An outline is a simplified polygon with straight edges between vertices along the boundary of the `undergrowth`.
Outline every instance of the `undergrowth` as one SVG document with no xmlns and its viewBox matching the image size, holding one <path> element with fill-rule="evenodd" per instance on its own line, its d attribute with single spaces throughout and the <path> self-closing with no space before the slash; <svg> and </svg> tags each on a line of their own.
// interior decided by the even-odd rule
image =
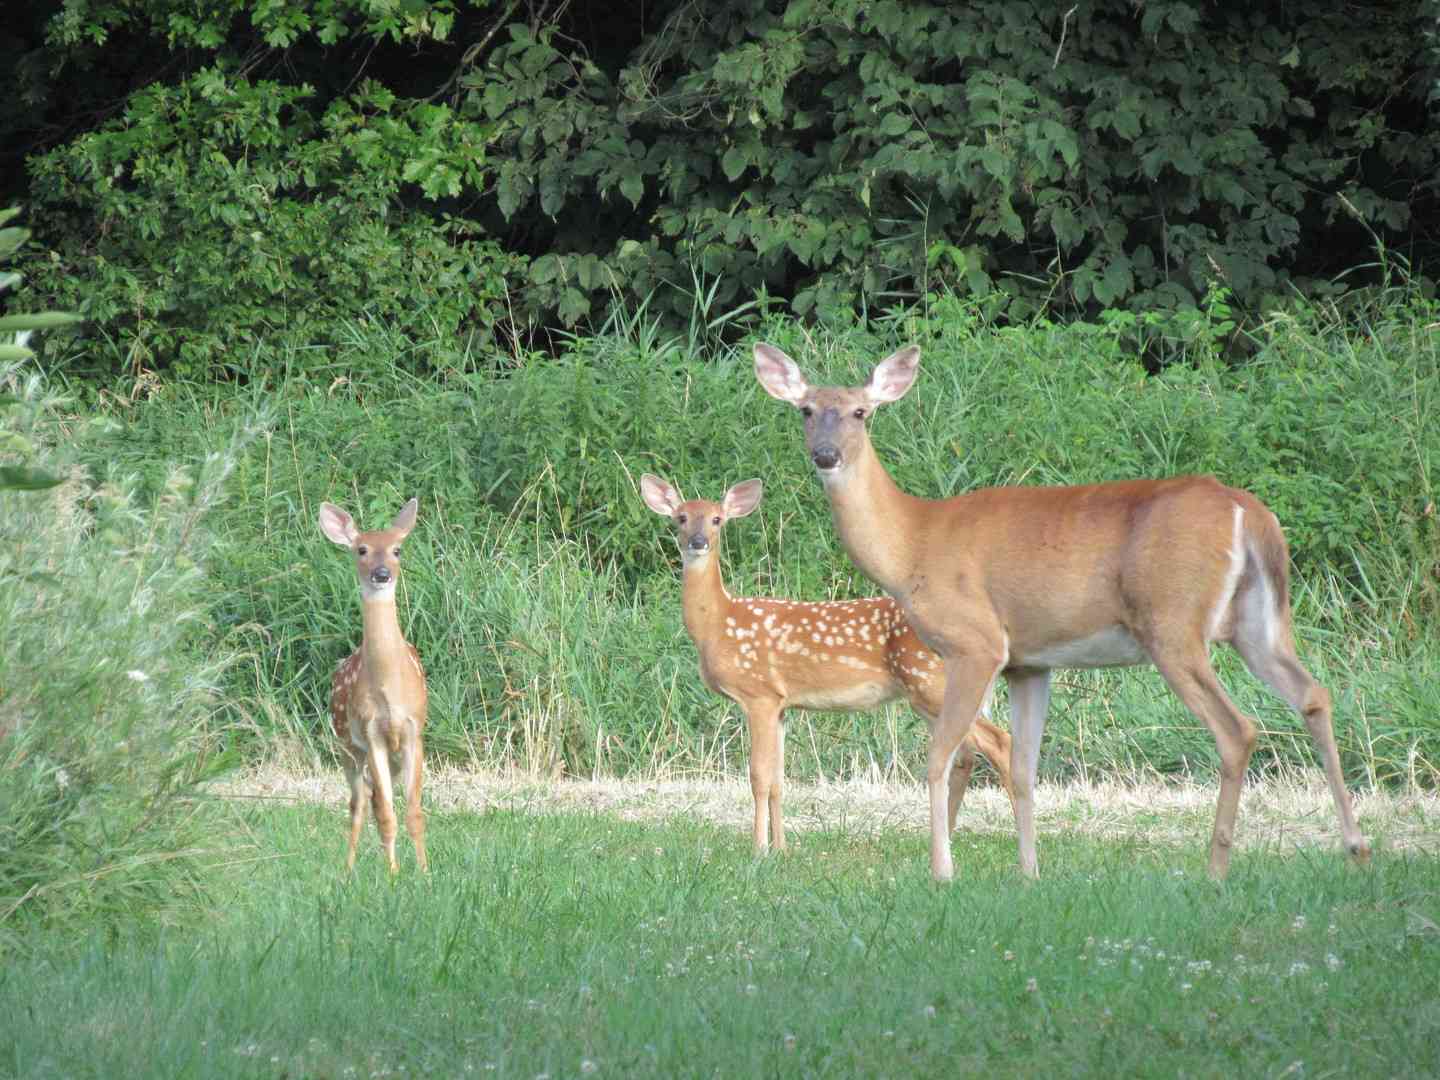
<svg viewBox="0 0 1440 1080">
<path fill-rule="evenodd" d="M 227 764 L 221 743 L 227 670 L 234 654 L 213 641 L 212 591 L 203 564 L 210 552 L 208 526 L 247 435 L 231 431 L 221 452 L 167 465 L 157 487 L 142 496 L 121 472 L 81 466 L 86 446 L 114 437 L 105 419 L 61 423 L 64 407 L 37 378 L 13 367 L 0 373 L 5 402 L 0 418 L 6 456 L 18 455 L 64 482 L 44 490 L 0 490 L 0 773 L 0 946 L 19 924 L 36 919 L 61 925 L 183 912 L 202 890 L 204 872 L 226 849 L 199 788 Z"/>
</svg>

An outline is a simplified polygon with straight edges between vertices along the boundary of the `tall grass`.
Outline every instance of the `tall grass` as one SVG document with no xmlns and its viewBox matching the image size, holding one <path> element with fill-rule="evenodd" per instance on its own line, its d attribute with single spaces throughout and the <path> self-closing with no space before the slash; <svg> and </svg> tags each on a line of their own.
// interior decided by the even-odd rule
<svg viewBox="0 0 1440 1080">
<path fill-rule="evenodd" d="M 39 379 L 12 368 L 0 373 L 0 385 L 8 399 L 0 419 L 7 456 L 18 452 L 66 480 L 48 491 L 0 491 L 0 804 L 0 937 L 31 916 L 62 923 L 176 912 L 201 889 L 203 869 L 225 846 L 210 829 L 197 786 L 223 765 L 216 714 L 230 653 L 211 647 L 211 596 L 201 564 L 207 553 L 206 518 L 214 511 L 241 445 L 233 436 L 224 452 L 168 468 L 152 497 L 137 497 L 121 474 L 89 471 L 77 464 L 76 444 L 101 435 L 93 423 L 67 418 Z"/>
<path fill-rule="evenodd" d="M 319 380 L 284 379 L 242 392 L 174 384 L 123 412 L 124 439 L 93 449 L 163 484 L 163 462 L 195 453 L 264 397 L 279 417 L 266 439 L 236 463 L 232 500 L 213 517 L 220 552 L 212 609 L 217 647 L 245 650 L 251 661 L 226 677 L 226 695 L 250 720 L 252 754 L 327 756 L 324 701 L 330 670 L 359 636 L 349 573 L 314 527 L 319 500 L 341 501 L 364 519 L 386 518 L 411 494 L 421 497 L 420 525 L 408 544 L 400 614 L 432 677 L 430 745 L 436 754 L 492 768 L 575 774 L 731 770 L 745 758 L 739 713 L 703 690 L 681 622 L 674 541 L 634 493 L 639 471 L 661 471 L 688 495 L 713 497 L 747 475 L 767 480 L 761 512 L 726 533 L 731 592 L 817 599 L 874 592 L 842 555 L 800 442 L 799 419 L 764 395 L 751 375 L 748 347 L 668 339 L 639 315 L 551 360 L 421 382 L 386 364 L 384 335 L 377 335 L 365 370 L 306 364 Z M 1324 312 L 1274 320 L 1259 333 L 1256 356 L 1234 367 L 1198 351 L 1190 364 L 1147 374 L 1115 325 L 993 329 L 959 305 L 937 305 L 931 319 L 808 328 L 785 321 L 764 328 L 819 380 L 857 383 L 890 348 L 915 338 L 925 349 L 917 390 L 876 416 L 874 442 L 904 488 L 936 496 L 996 483 L 1061 483 L 1206 470 L 1256 492 L 1277 510 L 1292 540 L 1301 656 L 1336 696 L 1336 729 L 1351 780 L 1432 785 L 1440 778 L 1438 533 L 1434 479 L 1440 466 L 1440 358 L 1432 308 L 1399 299 L 1359 323 Z M 1149 670 L 1065 673 L 1059 678 L 1042 767 L 1046 775 L 1208 772 L 1215 744 Z M 909 775 L 923 758 L 924 725 L 906 710 L 793 719 L 790 767 L 795 774 Z M 1311 764 L 1303 725 L 1225 654 L 1221 676 L 1264 729 L 1256 770 Z"/>
</svg>

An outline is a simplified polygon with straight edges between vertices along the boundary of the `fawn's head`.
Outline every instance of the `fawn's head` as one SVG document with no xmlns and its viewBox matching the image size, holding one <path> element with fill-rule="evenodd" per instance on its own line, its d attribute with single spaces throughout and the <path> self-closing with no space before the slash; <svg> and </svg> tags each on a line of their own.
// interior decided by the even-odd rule
<svg viewBox="0 0 1440 1080">
<path fill-rule="evenodd" d="M 676 488 L 658 476 L 646 473 L 642 476 L 640 484 L 642 496 L 649 507 L 656 513 L 670 518 L 675 525 L 683 562 L 687 567 L 718 549 L 720 531 L 726 521 L 751 514 L 760 503 L 763 492 L 762 480 L 752 479 L 738 483 L 728 490 L 721 503 L 704 500 L 684 500 Z"/>
<path fill-rule="evenodd" d="M 402 542 L 414 528 L 419 502 L 413 497 L 407 502 L 387 529 L 361 533 L 351 516 L 343 509 L 327 502 L 322 503 L 319 514 L 319 526 L 323 534 L 336 544 L 349 550 L 353 553 L 363 601 L 392 599 L 400 571 L 399 560 Z"/>
<path fill-rule="evenodd" d="M 918 372 L 920 350 L 914 345 L 899 350 L 877 364 L 866 383 L 856 388 L 811 387 L 794 361 L 773 345 L 758 343 L 753 350 L 756 378 L 771 396 L 796 406 L 803 415 L 807 450 L 821 478 L 827 485 L 844 478 L 846 469 L 860 459 L 869 440 L 865 422 L 879 405 L 898 400 L 909 390 Z"/>
</svg>

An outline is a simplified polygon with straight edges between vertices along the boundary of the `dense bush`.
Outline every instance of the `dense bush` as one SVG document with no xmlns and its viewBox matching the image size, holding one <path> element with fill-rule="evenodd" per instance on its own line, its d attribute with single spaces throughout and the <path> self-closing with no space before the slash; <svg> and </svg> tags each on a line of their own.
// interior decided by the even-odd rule
<svg viewBox="0 0 1440 1080">
<path fill-rule="evenodd" d="M 60 261 L 36 267 L 36 291 L 70 304 L 80 295 L 114 341 L 108 364 L 249 371 L 256 339 L 332 345 L 356 319 L 378 320 L 435 345 L 410 361 L 454 367 L 503 322 L 522 337 L 650 300 L 655 313 L 686 320 L 699 299 L 714 313 L 775 301 L 800 314 L 885 309 L 954 291 L 1022 323 L 1036 312 L 1091 317 L 1103 309 L 1191 313 L 1213 283 L 1228 289 L 1249 326 L 1275 305 L 1348 287 L 1379 241 L 1424 272 L 1434 251 L 1440 135 L 1429 119 L 1436 0 L 1356 10 L 1317 0 L 1272 7 L 1111 0 L 1072 7 L 998 0 L 954 6 L 824 0 L 665 2 L 621 14 L 595 1 L 534 6 L 518 21 L 514 4 L 420 0 L 400 6 L 345 0 L 290 4 L 237 0 L 183 12 L 164 0 L 117 5 L 55 0 L 26 7 L 14 45 L 13 94 L 35 111 L 0 112 L 0 125 L 32 138 L 29 187 L 44 240 Z"/>
<path fill-rule="evenodd" d="M 682 306 L 693 271 L 720 279 L 720 303 L 738 302 L 761 286 L 785 294 L 799 313 L 834 305 L 885 306 L 944 287 L 993 301 L 1021 319 L 1038 308 L 1091 313 L 1116 304 L 1143 311 L 1194 307 L 1211 281 L 1223 282 L 1255 312 L 1354 264 L 1368 241 L 1360 222 L 1401 236 L 1414 213 L 1434 219 L 1432 175 L 1440 143 L 1425 122 L 1419 79 L 1407 103 L 1404 72 L 1427 63 L 1418 31 L 1432 28 L 1436 13 L 1420 4 L 1367 12 L 1365 19 L 1327 3 L 1241 9 L 1181 2 L 1063 6 L 1002 0 L 962 5 L 752 0 L 676 6 L 611 81 L 590 70 L 577 80 L 556 37 L 520 33 L 470 80 L 480 100 L 471 106 L 502 125 L 492 158 L 501 210 L 529 222 L 535 209 L 558 218 L 557 251 L 535 260 L 530 279 L 571 320 L 617 278 L 631 295 L 658 294 Z M 572 225 L 600 196 L 630 223 L 613 236 Z"/>
<path fill-rule="evenodd" d="M 473 350 L 493 346 L 510 276 L 525 265 L 465 220 L 405 207 L 398 199 L 422 125 L 440 122 L 420 111 L 397 109 L 394 95 L 373 83 L 312 113 L 311 90 L 250 79 L 211 68 L 174 87 L 156 83 L 131 97 L 121 118 L 35 162 L 34 189 L 55 255 L 33 263 L 32 290 L 77 309 L 123 350 L 124 364 L 136 370 L 167 367 L 177 374 L 251 373 L 255 344 L 338 344 L 350 324 L 375 322 L 427 346 L 420 366 L 448 367 L 466 364 Z M 299 353 L 297 367 L 325 361 L 325 353 Z"/>
<path fill-rule="evenodd" d="M 62 922 L 78 913 L 109 918 L 165 917 L 181 910 L 201 889 L 199 869 L 226 853 L 198 786 L 225 763 L 217 744 L 220 681 L 232 655 L 207 645 L 211 589 L 199 561 L 207 552 L 205 519 L 220 493 L 236 451 L 208 457 L 193 468 L 170 467 L 153 498 L 138 499 L 121 477 L 92 474 L 76 464 L 89 438 L 105 438 L 106 420 L 68 427 L 58 447 L 54 440 L 62 413 L 37 379 L 9 366 L 0 371 L 6 406 L 0 413 L 3 458 L 14 461 L 18 448 L 37 466 L 66 479 L 45 491 L 0 490 L 0 699 L 0 932 L 29 915 Z"/>
</svg>

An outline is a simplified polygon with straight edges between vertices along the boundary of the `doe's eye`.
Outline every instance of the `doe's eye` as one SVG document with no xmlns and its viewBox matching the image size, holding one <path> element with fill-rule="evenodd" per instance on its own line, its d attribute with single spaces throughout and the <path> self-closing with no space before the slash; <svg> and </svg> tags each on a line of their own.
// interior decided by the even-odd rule
<svg viewBox="0 0 1440 1080">
<path fill-rule="evenodd" d="M 397 545 L 393 550 L 393 555 L 397 557 L 401 554 L 402 547 Z"/>
<path fill-rule="evenodd" d="M 357 554 L 361 556 L 366 556 L 369 552 L 368 546 L 364 545 L 359 545 L 356 549 Z"/>
<path fill-rule="evenodd" d="M 676 519 L 679 524 L 683 525 L 687 523 L 688 519 L 688 515 L 682 513 L 678 515 Z"/>
<path fill-rule="evenodd" d="M 866 414 L 864 407 L 854 409 L 854 417 L 857 419 L 864 419 Z"/>
<path fill-rule="evenodd" d="M 721 518 L 717 515 L 712 518 L 712 524 L 718 527 L 721 523 Z"/>
<path fill-rule="evenodd" d="M 808 418 L 812 417 L 814 411 L 812 407 L 808 405 L 804 405 L 800 409 L 803 417 Z"/>
</svg>

